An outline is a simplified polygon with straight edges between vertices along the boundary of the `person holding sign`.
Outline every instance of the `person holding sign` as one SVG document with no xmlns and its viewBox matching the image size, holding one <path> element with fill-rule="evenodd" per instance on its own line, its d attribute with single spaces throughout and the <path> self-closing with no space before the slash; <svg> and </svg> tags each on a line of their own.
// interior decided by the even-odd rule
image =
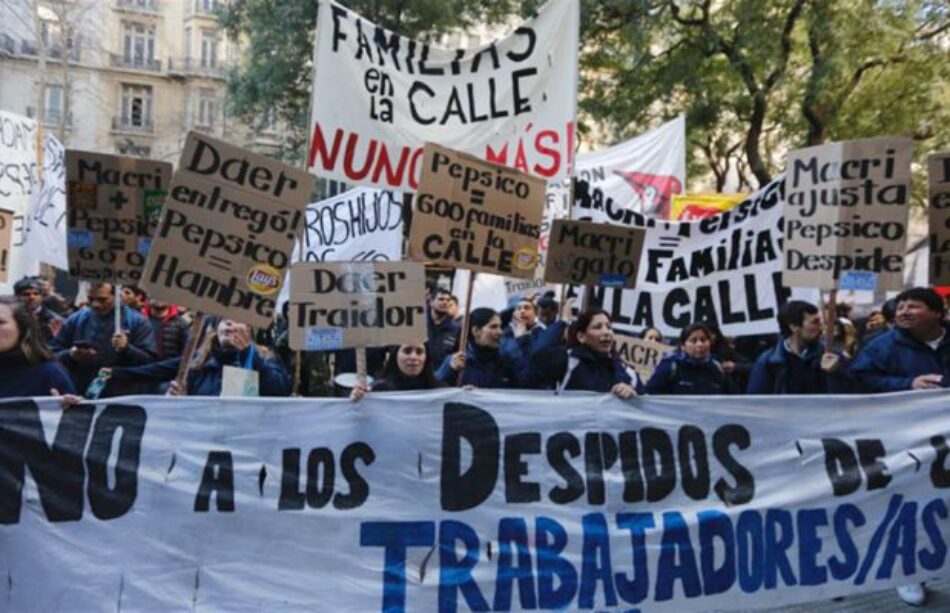
<svg viewBox="0 0 950 613">
<path fill-rule="evenodd" d="M 679 339 L 679 350 L 664 358 L 657 367 L 646 386 L 646 394 L 693 395 L 726 395 L 739 393 L 738 387 L 719 361 L 712 357 L 711 350 L 713 339 L 713 332 L 705 323 L 695 323 L 686 327 L 681 333 Z"/>
<path fill-rule="evenodd" d="M 851 366 L 850 371 L 865 390 L 873 393 L 950 387 L 950 325 L 943 322 L 945 308 L 942 299 L 934 290 L 927 288 L 912 288 L 897 296 L 896 327 L 878 336 L 862 350 Z"/>
<path fill-rule="evenodd" d="M 254 344 L 251 326 L 229 319 L 222 319 L 217 324 L 215 332 L 204 340 L 205 348 L 197 364 L 190 369 L 184 386 L 180 386 L 175 380 L 182 358 L 178 357 L 137 368 L 112 368 L 112 381 L 145 380 L 169 383 L 167 395 L 210 396 L 221 396 L 226 376 L 225 370 L 229 368 L 239 369 L 245 373 L 254 372 L 258 380 L 258 396 L 289 396 L 291 384 L 289 375 L 282 364 L 265 349 Z"/>
<path fill-rule="evenodd" d="M 147 364 L 155 360 L 157 353 L 151 328 L 143 316 L 126 306 L 121 307 L 119 321 L 122 327 L 117 330 L 114 316 L 115 296 L 114 285 L 107 283 L 95 283 L 90 286 L 87 296 L 90 305 L 68 317 L 58 334 L 50 345 L 60 361 L 68 370 L 78 390 L 85 391 L 95 378 L 99 369 L 117 366 L 137 366 Z M 119 385 L 110 390 L 111 395 L 122 395 L 126 390 Z"/>
<path fill-rule="evenodd" d="M 583 312 L 568 330 L 568 340 L 566 346 L 551 335 L 543 335 L 543 342 L 536 345 L 531 355 L 528 382 L 534 384 L 540 383 L 557 391 L 566 390 L 590 391 L 604 393 L 612 393 L 622 399 L 630 398 L 643 392 L 643 387 L 636 373 L 627 368 L 621 359 L 612 353 L 614 337 L 609 313 L 600 309 L 593 309 Z"/>
<path fill-rule="evenodd" d="M 795 300 L 786 304 L 779 313 L 778 321 L 782 337 L 774 347 L 760 355 L 753 366 L 747 390 L 747 394 L 812 394 L 847 393 L 850 389 L 850 382 L 844 371 L 844 361 L 840 355 L 825 351 L 821 338 L 822 332 L 822 319 L 817 307 L 807 302 Z"/>
<path fill-rule="evenodd" d="M 503 355 L 499 350 L 503 333 L 500 316 L 491 308 L 476 308 L 469 314 L 470 335 L 467 350 L 446 356 L 436 373 L 437 379 L 449 385 L 470 386 L 481 388 L 513 388 L 520 387 L 519 382 L 520 373 L 524 370 L 515 358 Z"/>
<path fill-rule="evenodd" d="M 8 398 L 71 394 L 75 391 L 71 379 L 44 344 L 39 326 L 25 305 L 12 297 L 3 295 L 0 299 L 0 373 L 0 398 Z"/>
<path fill-rule="evenodd" d="M 383 368 L 372 387 L 373 392 L 384 391 L 412 391 L 434 389 L 443 386 L 442 382 L 437 379 L 433 373 L 425 345 L 421 343 L 395 345 L 387 351 L 386 360 Z M 358 383 L 351 392 L 350 398 L 355 401 L 362 399 L 369 391 L 368 387 Z"/>
</svg>

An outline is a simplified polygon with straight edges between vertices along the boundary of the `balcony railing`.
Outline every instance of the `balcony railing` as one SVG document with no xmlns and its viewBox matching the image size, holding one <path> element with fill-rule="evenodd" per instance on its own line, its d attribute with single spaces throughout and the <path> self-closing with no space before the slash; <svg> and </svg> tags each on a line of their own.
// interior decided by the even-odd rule
<svg viewBox="0 0 950 613">
<path fill-rule="evenodd" d="M 221 2 L 212 2 L 206 7 L 204 2 L 200 0 L 186 0 L 188 3 L 187 15 L 199 15 L 216 18 L 218 9 L 223 6 Z"/>
<path fill-rule="evenodd" d="M 26 40 L 20 40 L 20 55 L 38 57 L 38 48 L 35 44 Z M 60 44 L 46 45 L 45 52 L 47 57 L 53 59 L 61 59 L 63 56 L 63 49 Z M 68 61 L 79 62 L 81 57 L 79 44 L 72 44 L 67 50 Z M 15 42 L 11 39 L 8 41 L 4 40 L 0 41 L 2 48 L 15 53 Z M 8 43 L 13 45 L 12 51 L 8 46 Z"/>
<path fill-rule="evenodd" d="M 201 76 L 218 79 L 223 79 L 227 77 L 228 67 L 219 61 L 212 64 L 206 60 L 204 62 L 199 58 L 186 57 L 182 58 L 170 58 L 168 60 L 168 73 L 173 74 Z"/>
<path fill-rule="evenodd" d="M 7 54 L 14 55 L 16 54 L 16 40 L 7 34 L 3 33 L 0 36 L 0 51 L 6 52 Z"/>
<path fill-rule="evenodd" d="M 125 55 L 110 53 L 110 64 L 114 67 L 155 72 L 161 72 L 162 66 L 161 61 L 156 59 L 127 57 Z"/>
<path fill-rule="evenodd" d="M 154 126 L 150 118 L 134 120 L 131 118 L 123 116 L 113 116 L 112 131 L 134 133 L 149 134 L 154 132 Z"/>
<path fill-rule="evenodd" d="M 157 0 L 115 0 L 114 7 L 119 10 L 136 12 L 150 14 L 160 14 Z"/>
<path fill-rule="evenodd" d="M 58 126 L 63 115 L 62 110 L 46 109 L 43 115 L 42 120 L 44 124 Z M 36 108 L 31 106 L 26 108 L 26 114 L 28 118 L 35 119 L 37 118 Z M 73 120 L 72 112 L 65 115 L 65 120 L 64 125 L 68 126 L 72 126 Z"/>
</svg>

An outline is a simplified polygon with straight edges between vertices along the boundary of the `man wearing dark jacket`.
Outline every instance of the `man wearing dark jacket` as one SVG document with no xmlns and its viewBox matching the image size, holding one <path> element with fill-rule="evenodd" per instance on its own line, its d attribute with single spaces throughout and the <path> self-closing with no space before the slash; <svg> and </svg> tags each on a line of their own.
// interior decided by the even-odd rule
<svg viewBox="0 0 950 613">
<path fill-rule="evenodd" d="M 152 330 L 158 354 L 160 360 L 181 356 L 187 342 L 189 325 L 180 314 L 177 306 L 162 301 L 153 301 L 143 306 L 142 313 L 148 320 Z"/>
<path fill-rule="evenodd" d="M 427 316 L 428 338 L 426 342 L 426 348 L 430 364 L 439 365 L 443 362 L 445 356 L 455 352 L 458 345 L 460 333 L 460 324 L 453 320 L 451 314 L 451 293 L 445 288 L 435 288 L 431 295 Z"/>
<path fill-rule="evenodd" d="M 944 309 L 940 296 L 929 288 L 913 288 L 902 293 L 897 297 L 896 326 L 877 337 L 861 351 L 851 366 L 851 372 L 867 392 L 889 392 L 916 389 L 933 389 L 950 386 L 950 336 L 947 325 L 943 323 Z"/>
<path fill-rule="evenodd" d="M 945 388 L 950 386 L 950 328 L 943 321 L 945 311 L 942 298 L 930 288 L 913 288 L 900 293 L 896 299 L 895 327 L 874 338 L 858 355 L 849 369 L 864 390 L 871 392 L 888 392 Z M 927 593 L 922 584 L 911 584 L 898 587 L 898 594 L 904 602 L 913 606 L 921 606 L 926 602 Z"/>
<path fill-rule="evenodd" d="M 850 391 L 850 382 L 844 369 L 843 356 L 826 351 L 820 340 L 822 332 L 822 321 L 818 309 L 812 304 L 798 300 L 787 303 L 781 310 L 778 320 L 782 337 L 774 347 L 760 355 L 752 369 L 747 390 L 747 394 L 813 394 L 846 393 Z"/>
<path fill-rule="evenodd" d="M 114 288 L 110 283 L 92 284 L 87 293 L 89 305 L 69 317 L 51 344 L 51 348 L 69 372 L 79 393 L 83 393 L 95 377 L 101 367 L 144 365 L 156 359 L 156 349 L 151 328 L 143 316 L 125 306 L 121 307 L 119 331 L 115 329 L 114 312 Z M 116 385 L 110 390 L 110 395 L 120 395 L 134 391 Z"/>
<path fill-rule="evenodd" d="M 43 334 L 43 341 L 48 345 L 62 328 L 63 322 L 62 317 L 43 304 L 42 284 L 41 280 L 35 277 L 25 277 L 14 284 L 14 292 L 17 297 L 38 324 Z"/>
</svg>

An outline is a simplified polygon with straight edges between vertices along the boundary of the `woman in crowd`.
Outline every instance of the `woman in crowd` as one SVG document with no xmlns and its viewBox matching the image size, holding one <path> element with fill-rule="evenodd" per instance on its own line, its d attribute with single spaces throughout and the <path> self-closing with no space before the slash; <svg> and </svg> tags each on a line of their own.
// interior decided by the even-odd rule
<svg viewBox="0 0 950 613">
<path fill-rule="evenodd" d="M 434 376 L 424 343 L 393 346 L 388 350 L 383 368 L 372 387 L 372 391 L 410 391 L 436 389 L 444 385 Z M 367 394 L 369 390 L 366 386 L 358 384 L 353 389 L 350 396 L 353 401 L 359 400 Z"/>
<path fill-rule="evenodd" d="M 648 341 L 658 343 L 662 343 L 664 342 L 662 334 L 658 328 L 652 327 L 647 327 L 639 333 L 639 338 Z"/>
<path fill-rule="evenodd" d="M 647 394 L 698 395 L 719 395 L 738 393 L 730 374 L 724 370 L 722 364 L 711 355 L 713 333 L 708 326 L 702 323 L 694 323 L 683 329 L 679 339 L 679 350 L 663 359 L 655 370 L 646 387 Z"/>
<path fill-rule="evenodd" d="M 55 360 L 53 355 L 43 342 L 43 337 L 36 321 L 22 303 L 12 296 L 1 296 L 0 301 L 0 374 L 0 398 L 28 397 L 67 394 L 75 394 L 74 386 L 68 374 Z"/>
<path fill-rule="evenodd" d="M 119 367 L 111 369 L 111 379 L 119 381 L 133 379 L 169 382 L 168 395 L 211 396 L 221 396 L 224 366 L 231 366 L 258 372 L 259 396 L 289 396 L 291 384 L 290 377 L 279 360 L 272 356 L 267 349 L 256 345 L 252 341 L 253 335 L 249 325 L 223 318 L 217 324 L 215 331 L 207 333 L 199 353 L 198 363 L 189 370 L 185 385 L 179 386 L 175 379 L 182 357 L 175 358 L 138 367 Z"/>
<path fill-rule="evenodd" d="M 468 347 L 464 353 L 460 351 L 446 357 L 436 373 L 436 378 L 448 385 L 471 386 L 479 388 L 511 388 L 520 387 L 519 382 L 523 368 L 519 367 L 522 354 L 514 355 L 504 355 L 499 351 L 503 332 L 501 318 L 497 312 L 489 308 L 476 308 L 469 315 L 470 329 Z"/>
<path fill-rule="evenodd" d="M 735 392 L 744 391 L 753 366 L 752 362 L 748 360 L 737 350 L 734 340 L 723 335 L 718 325 L 714 324 L 706 324 L 710 334 L 710 354 L 712 358 L 720 363 L 723 369 L 731 378 L 736 388 Z"/>
<path fill-rule="evenodd" d="M 634 372 L 627 368 L 620 358 L 613 351 L 613 333 L 610 318 L 606 310 L 592 309 L 582 313 L 568 331 L 567 345 L 550 343 L 537 345 L 532 353 L 529 378 L 534 382 L 538 380 L 557 390 L 573 390 L 612 393 L 621 398 L 630 398 L 642 392 L 642 385 Z"/>
</svg>

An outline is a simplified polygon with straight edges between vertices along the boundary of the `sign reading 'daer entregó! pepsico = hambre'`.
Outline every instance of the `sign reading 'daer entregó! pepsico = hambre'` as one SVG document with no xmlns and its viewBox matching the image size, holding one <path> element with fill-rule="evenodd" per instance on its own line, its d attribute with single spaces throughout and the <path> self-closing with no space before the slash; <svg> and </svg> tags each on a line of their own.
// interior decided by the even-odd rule
<svg viewBox="0 0 950 613">
<path fill-rule="evenodd" d="M 313 189 L 315 177 L 290 166 L 215 139 L 191 131 L 169 191 L 165 207 L 151 246 L 142 284 L 150 296 L 208 314 L 236 319 L 252 325 L 268 326 L 273 320 L 276 299 L 284 279 L 284 270 L 288 267 L 296 233 Z"/>
<path fill-rule="evenodd" d="M 409 242 L 409 253 L 415 259 L 481 272 L 496 273 L 512 277 L 531 278 L 538 263 L 538 243 L 546 186 L 543 180 L 513 169 L 489 162 L 426 142 L 422 175 L 416 197 Z"/>
</svg>

